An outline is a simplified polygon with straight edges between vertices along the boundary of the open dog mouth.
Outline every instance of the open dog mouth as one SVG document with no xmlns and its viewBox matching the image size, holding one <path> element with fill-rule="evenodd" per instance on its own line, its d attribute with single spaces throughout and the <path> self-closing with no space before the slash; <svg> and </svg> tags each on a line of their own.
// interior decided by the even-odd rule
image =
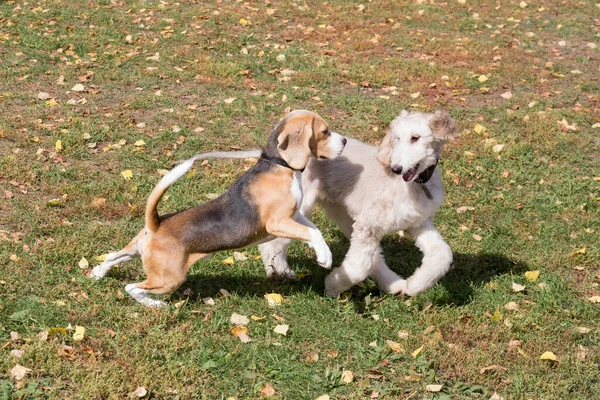
<svg viewBox="0 0 600 400">
<path fill-rule="evenodd" d="M 417 170 L 419 166 L 419 164 L 418 163 L 415 167 L 410 169 L 403 174 L 402 173 L 402 177 L 405 182 L 409 182 L 410 180 L 414 178 L 417 173 Z"/>
</svg>

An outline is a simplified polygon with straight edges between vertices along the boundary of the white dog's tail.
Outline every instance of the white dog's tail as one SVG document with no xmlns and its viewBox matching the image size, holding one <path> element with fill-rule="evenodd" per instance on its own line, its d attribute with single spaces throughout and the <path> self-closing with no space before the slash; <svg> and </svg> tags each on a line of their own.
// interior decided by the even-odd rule
<svg viewBox="0 0 600 400">
<path fill-rule="evenodd" d="M 148 199 L 146 207 L 145 220 L 146 228 L 151 232 L 156 232 L 160 226 L 160 221 L 157 209 L 157 205 L 164 194 L 169 187 L 183 176 L 190 171 L 195 161 L 200 159 L 213 158 L 230 158 L 234 159 L 253 158 L 258 158 L 261 154 L 261 150 L 242 151 L 220 152 L 213 152 L 200 154 L 182 162 L 165 175 L 154 188 Z"/>
</svg>

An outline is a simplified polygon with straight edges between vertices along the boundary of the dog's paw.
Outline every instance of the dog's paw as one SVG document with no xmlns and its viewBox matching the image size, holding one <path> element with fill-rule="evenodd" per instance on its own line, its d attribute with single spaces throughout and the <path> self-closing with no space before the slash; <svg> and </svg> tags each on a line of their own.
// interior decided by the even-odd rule
<svg viewBox="0 0 600 400">
<path fill-rule="evenodd" d="M 107 271 L 101 266 L 103 265 L 98 265 L 92 269 L 89 275 L 89 277 L 98 280 L 104 277 L 105 276 Z"/>
<path fill-rule="evenodd" d="M 405 294 L 405 293 L 407 289 L 407 280 L 405 279 L 399 279 L 395 281 L 391 283 L 390 283 L 388 287 L 384 288 L 384 292 L 385 291 L 392 294 Z"/>
<path fill-rule="evenodd" d="M 317 255 L 317 261 L 321 267 L 322 267 L 326 269 L 331 269 L 333 260 L 331 251 L 328 246 L 324 245 L 323 248 L 318 249 L 315 246 L 315 250 Z"/>
<path fill-rule="evenodd" d="M 325 294 L 329 297 L 336 298 L 340 294 L 347 288 L 343 287 L 340 287 L 339 283 L 335 275 L 336 271 L 328 275 L 325 280 Z"/>
<path fill-rule="evenodd" d="M 267 276 L 272 279 L 278 281 L 283 280 L 287 280 L 294 281 L 298 279 L 295 272 L 288 268 L 282 271 L 277 271 L 273 268 L 270 268 L 267 272 Z"/>
</svg>

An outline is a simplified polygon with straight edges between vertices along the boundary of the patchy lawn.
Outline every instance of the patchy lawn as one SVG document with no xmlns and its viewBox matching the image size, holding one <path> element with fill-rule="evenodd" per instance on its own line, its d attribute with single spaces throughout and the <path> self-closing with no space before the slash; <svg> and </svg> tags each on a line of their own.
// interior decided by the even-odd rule
<svg viewBox="0 0 600 400">
<path fill-rule="evenodd" d="M 397 398 L 454 399 L 592 399 L 600 394 L 600 244 L 600 94 L 599 5 L 592 2 L 506 1 L 395 2 L 298 1 L 54 1 L 4 1 L 0 10 L 0 398 L 236 398 L 314 399 L 326 394 L 332 399 Z M 142 279 L 140 261 L 124 264 L 99 283 L 85 276 L 101 255 L 123 247 L 143 225 L 144 202 L 163 170 L 198 152 L 262 147 L 272 127 L 288 108 L 318 111 L 337 132 L 377 145 L 391 119 L 404 108 L 423 110 L 447 109 L 460 125 L 463 137 L 447 146 L 441 165 L 448 198 L 434 221 L 455 252 L 455 270 L 429 291 L 412 299 L 383 294 L 369 280 L 338 301 L 323 296 L 325 271 L 316 264 L 313 253 L 300 243 L 291 246 L 290 263 L 304 277 L 297 282 L 274 282 L 266 279 L 256 248 L 247 249 L 246 260 L 222 264 L 233 252 L 221 253 L 193 267 L 187 282 L 168 299 L 173 306 L 161 311 L 146 310 L 124 292 L 124 285 Z M 223 192 L 249 165 L 241 161 L 211 161 L 172 187 L 160 204 L 162 212 L 189 207 Z M 384 239 L 385 256 L 393 270 L 408 276 L 419 264 L 421 255 L 412 242 L 397 235 Z M 314 218 L 332 249 L 337 266 L 349 245 L 338 230 L 318 212 Z M 247 315 L 250 343 L 242 343 L 232 332 L 231 314 Z M 269 307 L 264 294 L 281 293 L 283 304 Z M 290 325 L 286 336 L 274 332 L 276 325 Z M 86 328 L 82 340 L 75 335 L 77 326 Z"/>
</svg>

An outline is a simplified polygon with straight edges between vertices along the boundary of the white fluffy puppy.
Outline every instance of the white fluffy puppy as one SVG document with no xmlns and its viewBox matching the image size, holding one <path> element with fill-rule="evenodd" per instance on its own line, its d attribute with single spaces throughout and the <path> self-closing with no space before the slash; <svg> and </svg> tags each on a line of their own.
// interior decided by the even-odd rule
<svg viewBox="0 0 600 400">
<path fill-rule="evenodd" d="M 334 269 L 325 282 L 327 295 L 334 297 L 370 276 L 375 280 L 383 291 L 414 296 L 428 289 L 447 273 L 452 263 L 452 251 L 436 229 L 431 219 L 444 201 L 444 191 L 439 170 L 437 164 L 445 142 L 457 135 L 457 124 L 444 110 L 433 113 L 409 112 L 404 110 L 392 122 L 379 148 L 367 145 L 357 140 L 349 139 L 342 155 L 334 160 L 311 160 L 303 174 L 302 184 L 304 195 L 300 212 L 309 219 L 315 202 L 319 204 L 326 210 L 328 217 L 335 221 L 350 240 L 350 247 L 340 267 Z M 405 231 L 413 238 L 424 256 L 420 267 L 407 279 L 402 278 L 388 268 L 383 257 L 380 242 L 384 235 L 396 233 L 401 230 Z M 290 242 L 286 239 L 277 239 L 259 246 L 268 275 L 294 276 L 287 263 L 286 249 Z"/>
</svg>

